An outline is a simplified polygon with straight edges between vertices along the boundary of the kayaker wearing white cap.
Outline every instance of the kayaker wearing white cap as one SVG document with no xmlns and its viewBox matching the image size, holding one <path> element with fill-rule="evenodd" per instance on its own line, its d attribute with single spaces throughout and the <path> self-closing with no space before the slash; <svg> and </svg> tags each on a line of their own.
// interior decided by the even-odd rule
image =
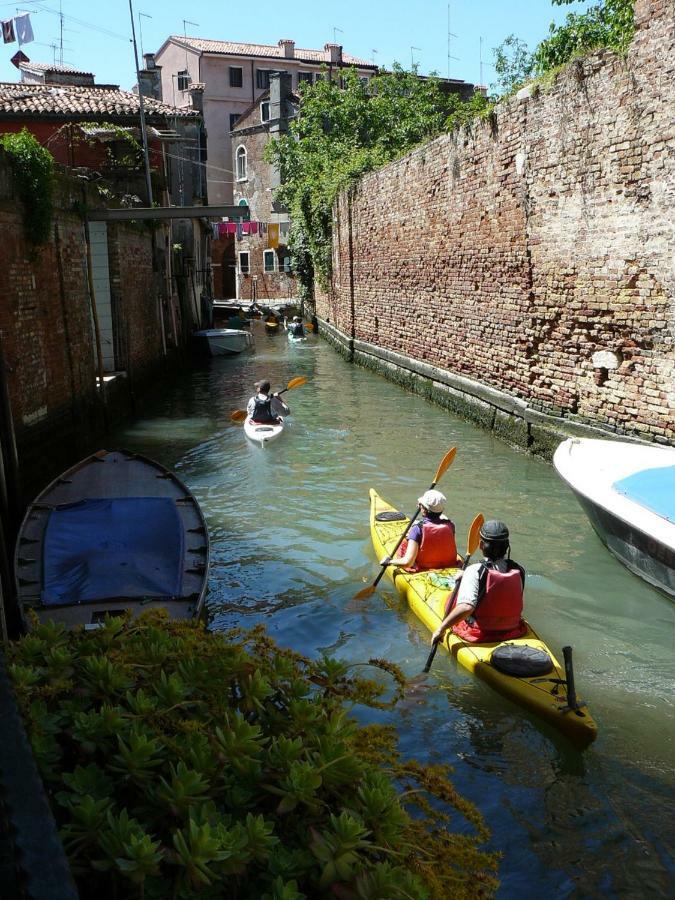
<svg viewBox="0 0 675 900">
<path fill-rule="evenodd" d="M 394 560 L 395 565 L 415 571 L 449 567 L 457 564 L 457 551 L 455 537 L 455 525 L 443 513 L 447 499 L 439 490 L 428 490 L 417 500 L 423 517 L 420 521 L 413 524 L 399 551 L 401 555 Z M 391 561 L 388 556 L 381 561 L 381 565 L 388 565 Z"/>
</svg>

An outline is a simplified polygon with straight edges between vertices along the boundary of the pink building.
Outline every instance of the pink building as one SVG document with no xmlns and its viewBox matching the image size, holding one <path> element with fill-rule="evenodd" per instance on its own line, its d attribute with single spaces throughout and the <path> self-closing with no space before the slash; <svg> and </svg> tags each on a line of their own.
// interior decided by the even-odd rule
<svg viewBox="0 0 675 900">
<path fill-rule="evenodd" d="M 370 79 L 378 70 L 373 63 L 343 53 L 341 45 L 327 43 L 322 50 L 296 48 L 293 40 L 280 40 L 277 45 L 250 44 L 171 35 L 154 56 L 145 54 L 148 67 L 161 71 L 161 96 L 157 98 L 179 107 L 190 105 L 190 88 L 198 84 L 203 85 L 203 114 L 207 137 L 207 183 L 209 202 L 213 204 L 229 204 L 233 202 L 236 179 L 232 156 L 230 135 L 239 117 L 269 90 L 272 72 L 289 73 L 292 91 L 297 91 L 300 84 L 313 82 L 324 75 L 332 77 L 343 68 L 354 67 L 361 78 Z"/>
</svg>

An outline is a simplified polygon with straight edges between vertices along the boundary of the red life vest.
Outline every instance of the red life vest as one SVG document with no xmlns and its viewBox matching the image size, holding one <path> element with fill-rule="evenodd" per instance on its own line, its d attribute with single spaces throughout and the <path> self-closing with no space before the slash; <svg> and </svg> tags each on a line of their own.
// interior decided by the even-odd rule
<svg viewBox="0 0 675 900">
<path fill-rule="evenodd" d="M 505 573 L 492 568 L 488 568 L 485 591 L 471 617 L 472 621 L 465 620 L 453 627 L 453 632 L 467 642 L 488 642 L 520 637 L 526 632 L 527 627 L 522 618 L 523 604 L 523 582 L 520 568 L 515 566 Z"/>
<path fill-rule="evenodd" d="M 455 539 L 455 528 L 453 523 L 448 520 L 431 521 L 425 518 L 422 524 L 422 536 L 418 553 L 414 564 L 410 567 L 410 571 L 415 571 L 449 567 L 455 565 L 457 561 L 457 551 Z"/>
</svg>

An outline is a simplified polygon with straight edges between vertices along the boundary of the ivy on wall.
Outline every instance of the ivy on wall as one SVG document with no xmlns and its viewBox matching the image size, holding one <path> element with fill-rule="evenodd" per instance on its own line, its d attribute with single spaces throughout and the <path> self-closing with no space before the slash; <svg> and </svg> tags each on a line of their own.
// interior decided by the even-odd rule
<svg viewBox="0 0 675 900">
<path fill-rule="evenodd" d="M 0 144 L 9 156 L 20 198 L 25 207 L 25 234 L 30 243 L 36 246 L 46 243 L 50 235 L 53 213 L 54 171 L 54 160 L 51 153 L 24 127 L 19 133 L 7 133 L 0 135 Z"/>
</svg>

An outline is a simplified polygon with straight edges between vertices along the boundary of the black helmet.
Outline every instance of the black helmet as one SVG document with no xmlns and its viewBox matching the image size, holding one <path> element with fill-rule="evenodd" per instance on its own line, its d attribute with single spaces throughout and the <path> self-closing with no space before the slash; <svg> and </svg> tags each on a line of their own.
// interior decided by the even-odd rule
<svg viewBox="0 0 675 900">
<path fill-rule="evenodd" d="M 509 537 L 509 531 L 507 526 L 502 522 L 498 520 L 487 520 L 482 526 L 479 533 L 481 538 L 486 541 L 496 542 L 508 541 Z"/>
</svg>

